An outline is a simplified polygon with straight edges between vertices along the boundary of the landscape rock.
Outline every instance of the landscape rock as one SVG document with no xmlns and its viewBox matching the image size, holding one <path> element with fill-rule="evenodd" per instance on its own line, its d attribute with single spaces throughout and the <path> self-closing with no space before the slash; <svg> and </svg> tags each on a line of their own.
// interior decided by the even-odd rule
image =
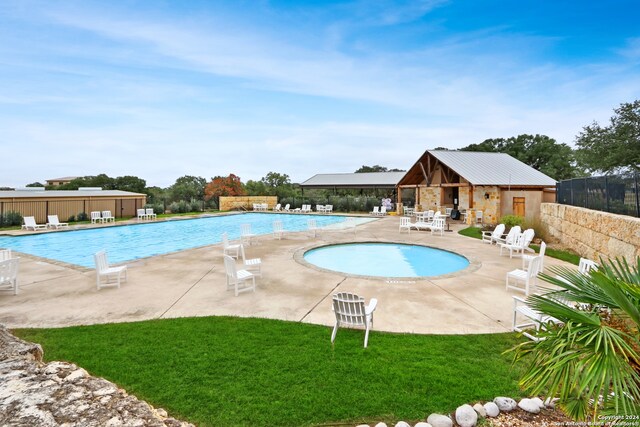
<svg viewBox="0 0 640 427">
<path fill-rule="evenodd" d="M 395 424 L 395 427 L 412 427 L 407 422 L 403 421 L 399 421 L 399 422 Z"/>
<path fill-rule="evenodd" d="M 555 406 L 556 402 L 560 399 L 556 398 L 550 398 L 550 397 L 546 399 L 545 398 L 544 405 L 547 409 L 548 408 L 552 409 L 556 407 Z"/>
<path fill-rule="evenodd" d="M 499 415 L 500 411 L 498 406 L 493 402 L 488 402 L 484 404 L 484 408 L 488 417 L 496 417 Z"/>
<path fill-rule="evenodd" d="M 455 412 L 455 418 L 460 427 L 474 427 L 476 424 L 478 419 L 478 415 L 471 405 L 465 404 L 457 408 Z"/>
<path fill-rule="evenodd" d="M 4 326 L 0 325 L 0 409 L 0 425 L 10 425 L 14 427 L 33 426 L 78 426 L 89 427 L 116 426 L 186 427 L 192 424 L 168 417 L 163 409 L 156 410 L 147 403 L 129 395 L 114 384 L 104 379 L 90 376 L 87 371 L 73 364 L 64 362 L 52 362 L 45 364 L 42 360 L 43 351 L 39 345 L 26 342 L 12 335 Z"/>
<path fill-rule="evenodd" d="M 388 427 L 386 423 L 382 422 L 380 422 L 376 424 L 375 427 Z"/>
<path fill-rule="evenodd" d="M 453 421 L 447 416 L 439 414 L 433 414 L 429 415 L 427 419 L 427 422 L 433 426 L 431 427 L 452 427 L 453 425 Z"/>
<path fill-rule="evenodd" d="M 414 427 L 433 427 L 432 425 L 426 422 L 417 422 Z"/>
<path fill-rule="evenodd" d="M 545 406 L 544 402 L 538 397 L 535 397 L 530 399 L 537 404 L 540 409 L 543 409 Z"/>
<path fill-rule="evenodd" d="M 535 402 L 531 399 L 527 398 L 523 398 L 518 404 L 517 406 L 521 409 L 527 412 L 531 413 L 536 414 L 540 412 L 540 408 L 536 402 Z"/>
<path fill-rule="evenodd" d="M 514 399 L 506 397 L 496 397 L 493 402 L 495 403 L 502 412 L 508 412 L 513 410 L 517 407 L 517 403 Z"/>
<path fill-rule="evenodd" d="M 487 415 L 486 411 L 483 405 L 479 403 L 476 403 L 473 407 L 474 411 L 475 410 L 479 417 L 485 418 Z"/>
</svg>

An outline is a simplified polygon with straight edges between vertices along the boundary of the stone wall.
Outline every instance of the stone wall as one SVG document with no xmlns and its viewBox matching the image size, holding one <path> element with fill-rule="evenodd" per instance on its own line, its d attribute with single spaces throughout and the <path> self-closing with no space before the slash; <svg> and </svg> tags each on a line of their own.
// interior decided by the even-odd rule
<svg viewBox="0 0 640 427">
<path fill-rule="evenodd" d="M 483 223 L 488 224 L 493 224 L 497 223 L 500 211 L 500 206 L 501 202 L 500 195 L 500 189 L 496 186 L 475 186 L 473 189 L 473 211 L 481 210 L 483 213 Z M 489 198 L 485 198 L 485 194 L 489 194 Z M 473 218 L 475 219 L 475 214 L 473 214 Z"/>
<path fill-rule="evenodd" d="M 278 203 L 277 196 L 220 196 L 219 201 L 220 205 L 219 209 L 222 211 L 228 211 L 236 209 L 243 209 L 251 211 L 253 210 L 253 203 L 268 203 L 268 209 L 271 210 Z"/>
<path fill-rule="evenodd" d="M 440 196 L 441 188 L 439 187 L 419 187 L 419 199 L 422 210 L 426 211 L 431 210 L 435 210 L 439 209 L 440 205 L 441 195 Z"/>
<path fill-rule="evenodd" d="M 640 256 L 640 219 L 634 217 L 619 215 L 577 207 L 552 203 L 542 203 L 541 208 L 541 221 L 547 228 L 550 235 L 558 239 L 564 245 L 586 258 L 598 260 L 601 256 L 607 258 L 623 257 L 631 262 L 635 262 L 636 257 Z"/>
<path fill-rule="evenodd" d="M 84 426 L 88 427 L 113 426 L 193 427 L 192 424 L 168 417 L 166 410 L 154 408 L 146 402 L 128 394 L 114 384 L 104 379 L 91 376 L 85 370 L 67 362 L 51 362 L 46 364 L 42 362 L 43 351 L 40 345 L 26 342 L 11 334 L 0 324 L 0 426 Z"/>
</svg>

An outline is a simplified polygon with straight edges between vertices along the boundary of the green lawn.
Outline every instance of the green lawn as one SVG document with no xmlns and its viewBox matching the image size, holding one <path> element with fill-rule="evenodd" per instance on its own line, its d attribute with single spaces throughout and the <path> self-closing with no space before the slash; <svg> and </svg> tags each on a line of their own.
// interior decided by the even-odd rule
<svg viewBox="0 0 640 427">
<path fill-rule="evenodd" d="M 152 404 L 167 409 L 171 415 L 205 426 L 304 426 L 324 423 L 398 421 L 418 421 L 432 412 L 449 413 L 460 404 L 491 399 L 498 395 L 521 396 L 517 383 L 520 372 L 511 366 L 511 358 L 501 353 L 519 341 L 514 334 L 437 336 L 371 332 L 368 349 L 363 348 L 363 331 L 340 329 L 334 347 L 330 343 L 331 328 L 321 326 L 273 320 L 225 317 L 203 317 L 50 329 L 25 329 L 13 331 L 21 338 L 43 344 L 46 360 L 66 360 L 80 365 L 95 375 L 105 377 Z"/>
<path fill-rule="evenodd" d="M 574 253 L 568 251 L 553 249 L 548 246 L 545 251 L 545 256 L 547 256 L 562 260 L 571 263 L 575 265 L 579 265 L 580 256 Z M 465 236 L 480 239 L 482 238 L 482 230 L 477 227 L 469 227 L 459 231 L 458 233 Z M 538 254 L 540 249 L 539 245 L 533 244 L 529 246 L 537 252 Z"/>
</svg>

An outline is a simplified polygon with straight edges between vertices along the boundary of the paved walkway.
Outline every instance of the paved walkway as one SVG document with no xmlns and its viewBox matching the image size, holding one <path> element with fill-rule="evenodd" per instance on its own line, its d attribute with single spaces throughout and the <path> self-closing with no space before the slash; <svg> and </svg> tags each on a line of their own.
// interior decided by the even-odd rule
<svg viewBox="0 0 640 427">
<path fill-rule="evenodd" d="M 399 217 L 387 217 L 357 227 L 356 234 L 351 230 L 321 231 L 315 239 L 305 232 L 287 234 L 281 241 L 269 235 L 257 237 L 247 249 L 247 256 L 263 258 L 263 278 L 259 279 L 256 293 L 244 293 L 236 297 L 226 288 L 221 244 L 130 262 L 128 281 L 119 288 L 95 289 L 95 271 L 60 265 L 27 255 L 21 255 L 19 283 L 21 292 L 16 296 L 0 291 L 0 322 L 10 328 L 25 327 L 50 327 L 193 316 L 225 315 L 270 318 L 326 325 L 333 325 L 335 319 L 331 310 L 331 294 L 341 291 L 353 291 L 367 298 L 376 297 L 379 301 L 375 316 L 374 330 L 431 334 L 464 334 L 506 332 L 510 330 L 512 310 L 512 292 L 505 291 L 505 273 L 522 265 L 520 259 L 499 256 L 499 249 L 453 232 L 433 236 L 428 232 L 398 233 Z M 399 280 L 388 284 L 385 279 L 349 277 L 343 274 L 323 271 L 305 265 L 298 260 L 302 251 L 318 245 L 353 241 L 388 241 L 422 244 L 454 251 L 467 257 L 472 262 L 470 267 L 453 276 L 426 279 Z M 567 264 L 547 256 L 545 265 Z M 453 225 L 456 230 L 463 226 Z"/>
</svg>

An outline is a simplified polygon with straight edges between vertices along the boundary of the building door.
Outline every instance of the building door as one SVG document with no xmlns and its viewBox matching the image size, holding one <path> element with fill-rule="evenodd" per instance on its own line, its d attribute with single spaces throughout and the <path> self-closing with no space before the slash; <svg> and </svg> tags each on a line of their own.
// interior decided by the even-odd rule
<svg viewBox="0 0 640 427">
<path fill-rule="evenodd" d="M 523 197 L 514 197 L 513 200 L 513 214 L 516 215 L 523 217 L 525 216 L 525 198 Z"/>
</svg>

